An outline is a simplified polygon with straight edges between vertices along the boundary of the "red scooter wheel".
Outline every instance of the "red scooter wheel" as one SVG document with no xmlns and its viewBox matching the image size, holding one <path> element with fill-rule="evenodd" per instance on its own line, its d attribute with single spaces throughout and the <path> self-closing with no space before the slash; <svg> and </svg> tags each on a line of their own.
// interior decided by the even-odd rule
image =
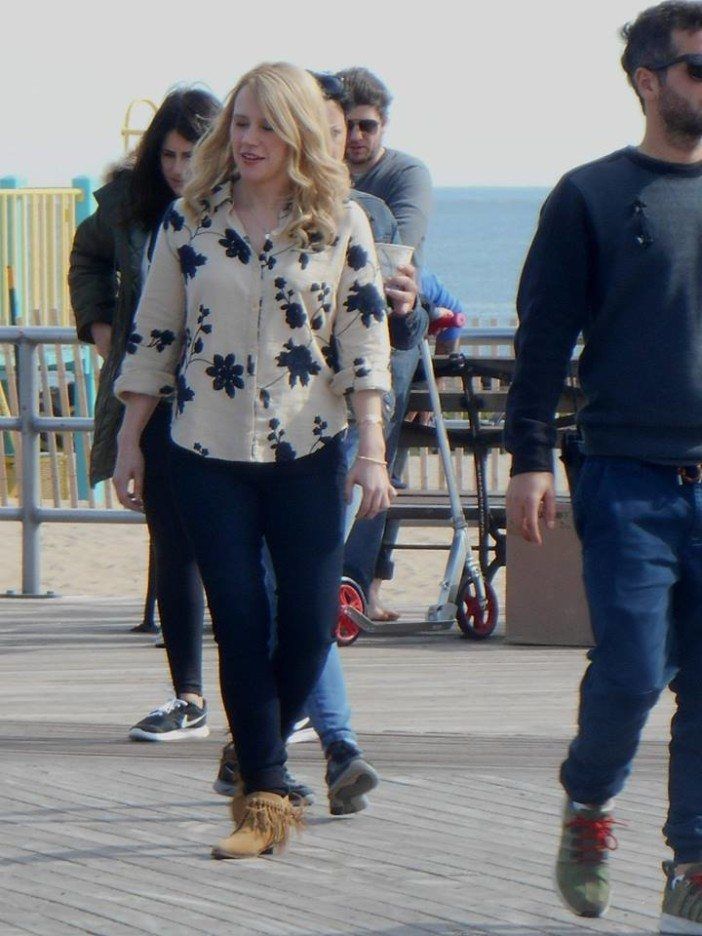
<svg viewBox="0 0 702 936">
<path fill-rule="evenodd" d="M 460 585 L 457 597 L 457 621 L 463 636 L 473 640 L 483 640 L 492 634 L 497 624 L 499 608 L 496 594 L 492 586 L 487 581 L 485 585 L 487 606 L 483 609 L 475 592 L 475 588 L 471 579 L 467 578 Z"/>
<path fill-rule="evenodd" d="M 345 577 L 341 579 L 340 592 L 340 609 L 335 631 L 335 637 L 338 646 L 348 646 L 354 643 L 361 634 L 361 628 L 348 616 L 347 611 L 349 607 L 365 613 L 365 599 L 361 587 L 350 578 Z"/>
</svg>

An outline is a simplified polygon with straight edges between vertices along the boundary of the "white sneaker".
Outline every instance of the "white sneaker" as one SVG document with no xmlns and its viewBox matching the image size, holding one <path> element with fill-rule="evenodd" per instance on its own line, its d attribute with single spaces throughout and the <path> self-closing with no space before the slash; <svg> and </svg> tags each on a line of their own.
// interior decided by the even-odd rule
<svg viewBox="0 0 702 936">
<path fill-rule="evenodd" d="M 319 736 L 311 724 L 309 717 L 306 717 L 295 723 L 293 730 L 286 743 L 290 744 L 299 743 L 315 739 Z"/>
</svg>

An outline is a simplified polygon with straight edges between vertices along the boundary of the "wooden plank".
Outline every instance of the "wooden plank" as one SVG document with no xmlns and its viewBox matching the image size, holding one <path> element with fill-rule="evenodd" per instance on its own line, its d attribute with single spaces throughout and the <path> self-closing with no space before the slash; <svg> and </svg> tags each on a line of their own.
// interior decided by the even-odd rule
<svg viewBox="0 0 702 936">
<path fill-rule="evenodd" d="M 0 933 L 62 933 L 265 934 L 281 936 L 381 933 L 385 936 L 469 933 L 473 936 L 575 936 L 599 933 L 636 935 L 655 931 L 662 882 L 658 863 L 664 804 L 670 700 L 653 712 L 628 790 L 620 798 L 618 814 L 625 822 L 613 860 L 614 902 L 606 921 L 571 917 L 554 895 L 551 881 L 562 795 L 555 776 L 572 728 L 577 684 L 585 662 L 583 651 L 512 647 L 498 640 L 477 647 L 451 636 L 362 640 L 342 655 L 361 743 L 383 778 L 367 813 L 335 820 L 326 813 L 321 750 L 315 742 L 291 747 L 291 769 L 315 788 L 319 799 L 309 812 L 307 830 L 284 855 L 248 862 L 213 862 L 209 857 L 210 843 L 228 831 L 227 801 L 210 790 L 226 728 L 216 693 L 216 651 L 210 636 L 205 641 L 204 668 L 211 704 L 211 737 L 203 741 L 168 745 L 133 744 L 125 738 L 129 725 L 167 692 L 163 653 L 127 628 L 140 617 L 140 602 L 97 600 L 0 602 L 0 702 L 6 717 L 0 724 Z"/>
</svg>

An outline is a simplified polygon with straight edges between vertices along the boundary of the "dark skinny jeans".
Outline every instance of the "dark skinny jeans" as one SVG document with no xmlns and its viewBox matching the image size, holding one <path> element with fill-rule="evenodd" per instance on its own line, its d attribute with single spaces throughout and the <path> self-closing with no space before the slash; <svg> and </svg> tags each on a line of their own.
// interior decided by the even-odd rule
<svg viewBox="0 0 702 936">
<path fill-rule="evenodd" d="M 170 475 L 170 405 L 161 402 L 142 433 L 141 446 L 145 463 L 144 492 L 144 507 L 156 564 L 156 592 L 163 639 L 176 696 L 186 693 L 202 694 L 202 647 L 204 604 L 203 589 L 193 550 L 187 537 L 178 509 Z"/>
<path fill-rule="evenodd" d="M 288 792 L 283 770 L 286 758 L 285 741 L 324 665 L 338 613 L 339 580 L 342 572 L 345 463 L 339 436 L 318 452 L 285 464 L 228 462 L 199 456 L 172 445 L 172 469 L 182 515 L 196 553 L 210 609 L 218 649 L 222 697 L 236 748 L 246 791 Z M 265 587 L 262 554 L 264 536 L 269 549 L 277 583 L 277 646 L 270 657 L 270 609 Z"/>
</svg>

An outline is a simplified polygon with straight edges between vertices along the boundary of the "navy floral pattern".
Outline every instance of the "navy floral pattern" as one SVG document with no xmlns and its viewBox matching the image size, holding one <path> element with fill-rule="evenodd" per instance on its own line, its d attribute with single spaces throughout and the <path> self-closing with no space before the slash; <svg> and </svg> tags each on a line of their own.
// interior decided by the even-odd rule
<svg viewBox="0 0 702 936">
<path fill-rule="evenodd" d="M 350 244 L 347 253 L 347 261 L 350 268 L 356 272 L 362 270 L 368 262 L 368 255 L 364 248 L 357 244 Z"/>
<path fill-rule="evenodd" d="M 327 434 L 328 424 L 320 415 L 315 415 L 313 422 L 313 426 L 312 433 L 315 438 L 315 441 L 311 447 L 310 452 L 314 451 L 317 447 L 326 445 L 332 441 L 333 437 Z"/>
<path fill-rule="evenodd" d="M 178 232 L 182 230 L 185 224 L 185 217 L 174 208 L 171 206 L 168 210 L 163 220 L 163 226 L 164 230 L 172 229 L 173 231 Z"/>
<path fill-rule="evenodd" d="M 340 368 L 339 361 L 338 349 L 336 341 L 333 336 L 328 346 L 326 345 L 322 346 L 321 350 L 324 358 L 327 365 L 334 373 L 338 373 Z"/>
<path fill-rule="evenodd" d="M 347 408 L 345 396 L 355 390 L 373 389 L 384 392 L 390 389 L 389 348 L 382 280 L 367 220 L 357 204 L 346 205 L 334 244 L 326 246 L 316 237 L 303 250 L 286 235 L 284 223 L 260 244 L 253 243 L 232 212 L 232 187 L 228 182 L 204 201 L 201 215 L 195 216 L 179 199 L 166 213 L 115 392 L 130 391 L 173 397 L 174 415 L 172 434 L 175 443 L 203 457 L 241 461 L 289 462 L 329 443 L 346 426 Z"/>
<path fill-rule="evenodd" d="M 148 347 L 154 347 L 160 353 L 162 352 L 175 341 L 175 334 L 169 329 L 162 330 L 156 329 L 152 329 Z"/>
<path fill-rule="evenodd" d="M 360 313 L 361 321 L 366 328 L 370 327 L 373 319 L 379 322 L 383 321 L 386 315 L 386 308 L 384 298 L 373 283 L 360 284 L 355 281 L 351 287 L 345 303 L 347 309 L 351 312 L 356 311 Z"/>
<path fill-rule="evenodd" d="M 251 258 L 252 253 L 251 248 L 247 242 L 233 228 L 227 228 L 224 233 L 225 237 L 219 240 L 219 244 L 225 248 L 225 253 L 227 257 L 239 259 L 244 264 L 248 264 Z"/>
<path fill-rule="evenodd" d="M 276 358 L 277 366 L 287 368 L 289 387 L 295 387 L 299 378 L 301 386 L 307 386 L 311 377 L 319 373 L 322 366 L 314 360 L 308 346 L 296 345 L 291 339 L 285 343 L 284 348 Z"/>
<path fill-rule="evenodd" d="M 194 278 L 199 267 L 204 265 L 208 260 L 205 256 L 196 252 L 189 244 L 179 247 L 178 252 L 182 272 L 186 281 L 190 278 Z"/>
<path fill-rule="evenodd" d="M 297 457 L 295 451 L 289 442 L 284 440 L 285 430 L 280 427 L 280 420 L 274 418 L 269 421 L 269 427 L 271 430 L 267 437 L 275 454 L 275 462 L 288 462 L 293 460 Z"/>
<path fill-rule="evenodd" d="M 176 391 L 176 395 L 177 413 L 182 414 L 186 404 L 194 399 L 195 395 L 193 389 L 188 386 L 184 376 L 180 373 L 177 378 Z"/>
<path fill-rule="evenodd" d="M 127 354 L 135 354 L 140 344 L 142 343 L 143 339 L 142 335 L 141 335 L 134 330 L 130 335 L 127 342 L 126 349 Z"/>
<path fill-rule="evenodd" d="M 234 398 L 237 389 L 244 389 L 244 382 L 241 376 L 245 370 L 242 365 L 236 363 L 236 357 L 232 352 L 223 357 L 218 354 L 214 355 L 212 366 L 206 368 L 205 373 L 213 378 L 212 385 L 215 391 L 224 390 L 229 397 Z"/>
<path fill-rule="evenodd" d="M 277 258 L 272 252 L 274 249 L 274 242 L 268 237 L 263 244 L 261 253 L 259 255 L 259 262 L 262 267 L 270 271 L 277 265 Z"/>
<path fill-rule="evenodd" d="M 275 297 L 285 315 L 285 320 L 291 329 L 300 328 L 306 323 L 307 317 L 304 308 L 300 302 L 294 301 L 295 293 L 295 289 L 287 289 L 287 283 L 286 279 L 282 277 L 277 277 L 274 282 L 277 290 Z"/>
</svg>

